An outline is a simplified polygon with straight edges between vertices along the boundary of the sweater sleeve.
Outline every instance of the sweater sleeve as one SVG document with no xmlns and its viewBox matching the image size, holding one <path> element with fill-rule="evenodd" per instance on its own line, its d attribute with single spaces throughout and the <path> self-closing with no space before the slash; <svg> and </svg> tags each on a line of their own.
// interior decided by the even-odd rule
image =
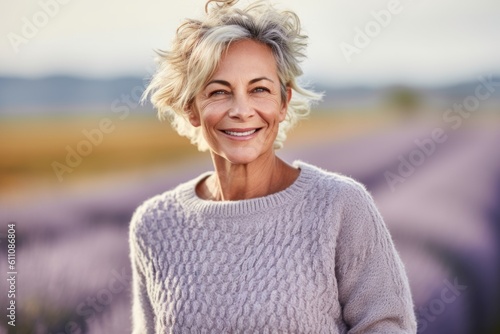
<svg viewBox="0 0 500 334">
<path fill-rule="evenodd" d="M 371 197 L 362 185 L 355 183 L 349 183 L 342 191 L 341 195 L 345 201 L 342 213 L 343 217 L 339 231 L 336 248 L 336 274 L 340 301 L 344 320 L 348 327 L 350 334 L 373 333 L 387 334 L 416 333 L 416 323 L 411 294 L 408 281 L 403 264 L 398 255 L 388 231 Z"/>
<path fill-rule="evenodd" d="M 129 239 L 130 247 L 130 256 L 132 271 L 132 334 L 145 334 L 154 333 L 154 314 L 149 297 L 147 289 L 147 284 L 145 267 L 144 262 L 146 258 L 141 250 L 138 238 L 137 226 L 138 222 L 136 215 L 132 220 Z"/>
</svg>

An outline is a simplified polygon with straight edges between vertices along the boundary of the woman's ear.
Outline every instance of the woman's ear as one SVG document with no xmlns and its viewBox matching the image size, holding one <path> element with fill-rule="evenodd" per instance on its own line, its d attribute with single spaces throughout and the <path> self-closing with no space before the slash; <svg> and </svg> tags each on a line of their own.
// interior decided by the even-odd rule
<svg viewBox="0 0 500 334">
<path fill-rule="evenodd" d="M 185 108 L 185 112 L 187 113 L 189 121 L 194 127 L 199 127 L 201 124 L 199 114 L 194 104 L 195 103 L 191 103 Z"/>
<path fill-rule="evenodd" d="M 280 122 L 285 120 L 288 108 L 288 106 L 292 96 L 292 91 L 291 87 L 286 86 L 286 100 L 284 101 L 283 102 L 282 108 L 280 112 Z"/>
</svg>

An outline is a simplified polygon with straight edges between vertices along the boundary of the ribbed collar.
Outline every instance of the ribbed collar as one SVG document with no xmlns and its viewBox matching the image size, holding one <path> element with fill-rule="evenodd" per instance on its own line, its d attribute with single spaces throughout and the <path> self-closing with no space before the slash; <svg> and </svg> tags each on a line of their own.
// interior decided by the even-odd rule
<svg viewBox="0 0 500 334">
<path fill-rule="evenodd" d="M 226 201 L 217 201 L 205 200 L 198 197 L 195 190 L 196 186 L 200 181 L 214 172 L 207 172 L 192 180 L 178 187 L 179 198 L 182 205 L 189 211 L 210 215 L 234 216 L 245 215 L 269 210 L 297 200 L 303 199 L 304 195 L 311 186 L 317 172 L 314 167 L 301 161 L 294 161 L 293 166 L 300 168 L 300 173 L 297 179 L 288 188 L 276 193 L 262 197 L 244 200 Z"/>
</svg>

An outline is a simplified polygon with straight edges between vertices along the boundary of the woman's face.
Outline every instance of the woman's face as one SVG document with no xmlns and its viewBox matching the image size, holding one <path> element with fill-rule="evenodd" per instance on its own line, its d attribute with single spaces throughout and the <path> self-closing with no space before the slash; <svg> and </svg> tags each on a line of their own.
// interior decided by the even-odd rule
<svg viewBox="0 0 500 334">
<path fill-rule="evenodd" d="M 250 40 L 242 40 L 231 44 L 222 57 L 218 67 L 215 72 L 202 89 L 195 97 L 194 105 L 188 114 L 192 126 L 201 126 L 203 135 L 215 157 L 221 157 L 234 164 L 247 164 L 266 154 L 273 153 L 273 143 L 277 135 L 279 123 L 285 119 L 288 102 L 292 94 L 289 88 L 287 101 L 282 101 L 276 63 L 270 48 L 263 44 Z"/>
</svg>

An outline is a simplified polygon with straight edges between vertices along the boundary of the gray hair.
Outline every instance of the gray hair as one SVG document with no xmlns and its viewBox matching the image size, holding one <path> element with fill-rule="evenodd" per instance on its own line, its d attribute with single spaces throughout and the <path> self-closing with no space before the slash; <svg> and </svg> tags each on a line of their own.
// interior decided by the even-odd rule
<svg viewBox="0 0 500 334">
<path fill-rule="evenodd" d="M 242 9 L 235 7 L 237 0 L 209 0 L 205 7 L 206 16 L 201 20 L 187 19 L 178 28 L 170 51 L 158 51 L 158 67 L 142 98 L 149 96 L 153 105 L 158 110 L 159 118 L 167 118 L 178 133 L 189 138 L 193 144 L 197 145 L 200 151 L 206 151 L 208 147 L 199 127 L 192 126 L 188 120 L 187 113 L 196 95 L 215 71 L 223 53 L 232 42 L 249 39 L 262 43 L 270 47 L 276 61 L 282 100 L 286 101 L 288 87 L 293 90 L 285 120 L 280 123 L 278 133 L 274 143 L 274 148 L 281 148 L 288 132 L 299 120 L 308 116 L 312 103 L 321 100 L 321 95 L 298 85 L 296 78 L 303 74 L 299 65 L 305 54 L 307 36 L 302 33 L 299 19 L 296 14 L 290 11 L 279 11 L 265 1 L 257 1 Z"/>
</svg>

